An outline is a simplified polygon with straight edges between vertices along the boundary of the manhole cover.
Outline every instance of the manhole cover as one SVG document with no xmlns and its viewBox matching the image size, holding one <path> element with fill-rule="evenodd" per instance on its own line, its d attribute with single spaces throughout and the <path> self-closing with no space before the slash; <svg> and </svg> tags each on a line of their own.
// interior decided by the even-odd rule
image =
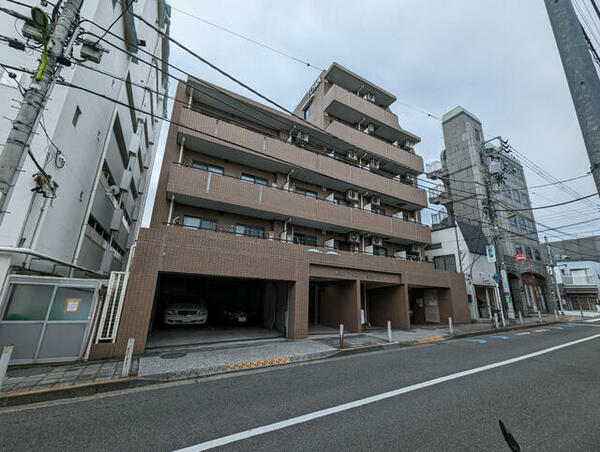
<svg viewBox="0 0 600 452">
<path fill-rule="evenodd" d="M 181 352 L 172 352 L 170 353 L 164 353 L 158 356 L 161 358 L 164 359 L 174 359 L 184 357 L 188 354 L 187 353 Z"/>
</svg>

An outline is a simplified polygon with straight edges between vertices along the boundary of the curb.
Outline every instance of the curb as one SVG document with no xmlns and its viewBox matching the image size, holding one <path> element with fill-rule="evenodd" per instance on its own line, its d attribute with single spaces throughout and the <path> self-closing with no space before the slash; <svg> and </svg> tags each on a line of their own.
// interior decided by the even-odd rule
<svg viewBox="0 0 600 452">
<path fill-rule="evenodd" d="M 299 357 L 290 357 L 284 362 L 275 362 L 264 365 L 252 365 L 252 363 L 241 363 L 249 365 L 233 369 L 228 365 L 223 365 L 202 369 L 193 369 L 163 374 L 148 375 L 143 377 L 131 377 L 114 380 L 108 380 L 98 381 L 60 388 L 51 388 L 28 392 L 16 393 L 0 397 L 0 407 L 10 407 L 57 400 L 88 396 L 103 393 L 163 383 L 211 376 L 230 373 L 237 373 L 253 369 L 263 369 L 273 367 L 282 367 L 288 364 L 310 361 L 327 358 L 333 358 L 394 348 L 405 348 L 417 345 L 426 345 L 446 342 L 450 340 L 510 331 L 543 327 L 558 323 L 571 323 L 571 319 L 525 325 L 521 325 L 449 335 L 437 341 L 424 342 L 414 341 L 367 345 L 310 354 Z"/>
</svg>

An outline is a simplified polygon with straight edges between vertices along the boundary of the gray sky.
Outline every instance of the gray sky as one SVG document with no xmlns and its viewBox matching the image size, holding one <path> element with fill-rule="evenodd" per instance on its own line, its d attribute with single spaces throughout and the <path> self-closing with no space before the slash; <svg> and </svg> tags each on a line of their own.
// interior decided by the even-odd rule
<svg viewBox="0 0 600 452">
<path fill-rule="evenodd" d="M 367 2 L 348 0 L 270 0 L 201 2 L 190 0 L 169 0 L 172 6 L 257 40 L 322 68 L 335 61 L 395 94 L 399 101 L 390 107 L 399 117 L 401 126 L 423 138 L 415 150 L 428 162 L 438 158 L 443 146 L 441 122 L 400 104 L 400 102 L 419 108 L 439 117 L 459 104 L 482 120 L 486 138 L 501 135 L 522 153 L 560 180 L 583 175 L 590 167 L 561 64 L 543 2 L 539 0 L 374 0 Z M 173 9 L 171 35 L 220 67 L 288 108 L 293 108 L 318 75 L 318 71 L 203 23 Z M 600 211 L 578 202 L 564 207 L 537 211 L 535 220 L 554 227 L 600 216 Z M 248 96 L 252 95 L 172 45 L 171 62 L 196 76 Z M 533 206 L 541 206 L 572 199 L 554 187 L 530 189 Z M 567 183 L 583 196 L 596 192 L 592 177 Z M 585 235 L 600 233 L 600 222 L 569 229 L 571 233 Z M 156 186 L 157 166 L 151 186 L 145 219 L 147 224 Z M 529 187 L 548 182 L 525 168 Z M 550 232 L 549 239 L 557 238 L 558 233 Z M 167 135 L 164 127 L 161 145 Z M 162 147 L 156 160 L 162 160 Z"/>
</svg>

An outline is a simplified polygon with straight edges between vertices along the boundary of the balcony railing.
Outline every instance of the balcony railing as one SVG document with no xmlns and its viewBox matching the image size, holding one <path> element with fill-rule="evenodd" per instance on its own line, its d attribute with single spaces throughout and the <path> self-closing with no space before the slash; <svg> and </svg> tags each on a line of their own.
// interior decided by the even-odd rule
<svg viewBox="0 0 600 452">
<path fill-rule="evenodd" d="M 368 232 L 385 237 L 405 239 L 421 243 L 428 243 L 430 239 L 429 227 L 415 221 L 403 219 L 393 215 L 384 215 L 364 209 L 341 205 L 328 199 L 319 197 L 309 197 L 284 188 L 247 182 L 236 176 L 211 174 L 207 170 L 173 162 L 174 165 L 169 175 L 167 191 L 171 193 L 180 194 L 186 198 L 205 199 L 267 212 L 271 212 L 281 215 L 292 216 L 322 223 L 323 225 L 334 224 L 344 227 L 351 231 L 355 230 Z M 197 172 L 204 175 L 201 177 L 195 177 L 189 171 Z M 284 193 L 287 195 L 283 197 L 278 194 Z M 224 182 L 228 179 L 233 182 Z"/>
<path fill-rule="evenodd" d="M 281 161 L 293 166 L 297 165 L 330 178 L 346 181 L 350 184 L 377 193 L 406 201 L 421 206 L 427 206 L 425 192 L 416 187 L 416 182 L 409 182 L 372 171 L 368 171 L 356 163 L 346 159 L 337 154 L 328 155 L 280 138 L 252 128 L 201 113 L 191 109 L 185 109 L 181 109 L 180 127 L 180 133 L 225 146 L 230 146 L 244 152 L 262 156 Z M 356 166 L 360 171 L 351 170 Z M 296 151 L 301 148 L 304 152 Z"/>
<path fill-rule="evenodd" d="M 333 247 L 325 244 L 325 242 L 318 242 L 308 245 L 299 243 L 292 238 L 283 239 L 270 236 L 266 234 L 244 234 L 237 231 L 235 227 L 228 225 L 215 224 L 214 227 L 188 227 L 178 223 L 163 222 L 164 225 L 188 229 L 203 232 L 209 232 L 232 235 L 240 237 L 246 237 L 250 239 L 274 241 L 283 243 L 287 245 L 291 245 L 302 246 L 306 248 L 308 252 L 318 253 L 329 255 L 365 255 L 396 260 L 409 261 L 413 261 L 424 262 L 421 258 L 414 255 L 407 255 L 407 257 L 381 255 L 366 251 L 360 250 L 343 250 L 337 247 Z"/>
<path fill-rule="evenodd" d="M 563 275 L 562 279 L 565 286 L 572 286 L 593 285 L 593 286 L 597 285 L 594 276 L 584 275 L 579 276 Z"/>
</svg>

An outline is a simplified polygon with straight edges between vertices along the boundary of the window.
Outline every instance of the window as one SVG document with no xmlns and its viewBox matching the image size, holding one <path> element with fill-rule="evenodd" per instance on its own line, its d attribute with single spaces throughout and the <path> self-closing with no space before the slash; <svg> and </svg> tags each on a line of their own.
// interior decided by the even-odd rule
<svg viewBox="0 0 600 452">
<path fill-rule="evenodd" d="M 518 222 L 519 220 L 519 225 L 520 229 L 527 230 L 527 224 L 525 218 L 521 217 L 519 217 Z"/>
<path fill-rule="evenodd" d="M 385 247 L 377 246 L 373 246 L 373 255 L 383 256 L 387 256 L 387 250 Z"/>
<path fill-rule="evenodd" d="M 476 127 L 474 130 L 475 140 L 478 142 L 482 141 L 481 140 L 481 136 L 479 131 Z"/>
<path fill-rule="evenodd" d="M 513 198 L 515 201 L 520 202 L 520 198 L 519 193 L 517 190 L 513 190 L 512 192 Z"/>
<path fill-rule="evenodd" d="M 308 197 L 316 199 L 317 197 L 317 193 L 313 191 L 305 189 L 300 188 L 296 188 L 295 191 L 297 193 L 305 196 Z"/>
<path fill-rule="evenodd" d="M 371 212 L 381 215 L 386 215 L 386 213 L 384 209 L 383 208 L 373 207 L 371 208 Z"/>
<path fill-rule="evenodd" d="M 334 249 L 339 250 L 348 251 L 350 250 L 348 242 L 340 240 L 335 239 L 334 242 Z"/>
<path fill-rule="evenodd" d="M 125 141 L 118 114 L 116 115 L 115 121 L 113 125 L 113 134 L 115 139 L 117 143 L 118 150 L 124 167 L 128 169 L 129 163 L 129 155 Z"/>
<path fill-rule="evenodd" d="M 434 257 L 434 267 L 439 270 L 442 270 L 456 272 L 456 263 L 454 253 L 449 255 L 437 256 Z"/>
<path fill-rule="evenodd" d="M 529 259 L 532 259 L 533 257 L 532 250 L 529 246 L 525 246 L 525 253 Z"/>
<path fill-rule="evenodd" d="M 334 203 L 340 205 L 344 206 L 348 206 L 348 202 L 345 199 L 341 198 L 336 198 L 338 197 L 334 198 Z"/>
<path fill-rule="evenodd" d="M 535 260 L 540 261 L 541 261 L 541 256 L 539 251 L 538 250 L 534 250 L 534 254 Z"/>
<path fill-rule="evenodd" d="M 528 195 L 527 196 L 526 192 L 522 192 L 521 195 L 521 202 L 525 205 L 527 206 L 529 204 Z"/>
<path fill-rule="evenodd" d="M 510 199 L 511 197 L 511 191 L 510 187 L 507 186 L 509 185 L 505 185 L 503 190 L 504 196 Z"/>
<path fill-rule="evenodd" d="M 519 243 L 515 243 L 514 246 L 515 250 L 515 254 L 519 254 L 522 253 L 522 248 L 520 244 Z"/>
<path fill-rule="evenodd" d="M 137 120 L 135 108 L 134 99 L 131 81 L 129 73 L 126 79 L 126 90 L 127 100 L 129 107 L 130 115 L 133 129 L 134 133 L 137 132 Z"/>
<path fill-rule="evenodd" d="M 216 221 L 190 216 L 184 216 L 183 223 L 183 227 L 189 229 L 196 229 L 211 230 L 216 231 Z"/>
<path fill-rule="evenodd" d="M 516 216 L 514 216 L 509 218 L 510 225 L 514 227 L 517 227 L 517 220 Z"/>
<path fill-rule="evenodd" d="M 242 174 L 242 175 L 241 179 L 244 181 L 265 186 L 269 185 L 268 184 L 268 181 L 266 179 L 251 175 L 247 174 Z"/>
<path fill-rule="evenodd" d="M 73 127 L 77 127 L 77 124 L 80 117 L 82 113 L 78 105 L 76 108 L 72 119 L 72 123 Z"/>
<path fill-rule="evenodd" d="M 311 246 L 316 246 L 317 244 L 317 237 L 315 236 L 298 233 L 294 233 L 294 243 L 299 244 Z"/>
<path fill-rule="evenodd" d="M 224 173 L 224 168 L 222 167 L 217 166 L 204 163 L 200 162 L 194 160 L 192 164 L 193 169 L 194 168 L 199 169 L 213 173 L 223 175 Z"/>
<path fill-rule="evenodd" d="M 236 235 L 251 237 L 260 238 L 264 238 L 264 227 L 250 226 L 238 224 L 236 227 Z"/>
<path fill-rule="evenodd" d="M 303 117 L 304 119 L 308 119 L 312 111 L 313 101 L 312 103 L 312 99 L 304 109 L 303 112 Z"/>
</svg>

